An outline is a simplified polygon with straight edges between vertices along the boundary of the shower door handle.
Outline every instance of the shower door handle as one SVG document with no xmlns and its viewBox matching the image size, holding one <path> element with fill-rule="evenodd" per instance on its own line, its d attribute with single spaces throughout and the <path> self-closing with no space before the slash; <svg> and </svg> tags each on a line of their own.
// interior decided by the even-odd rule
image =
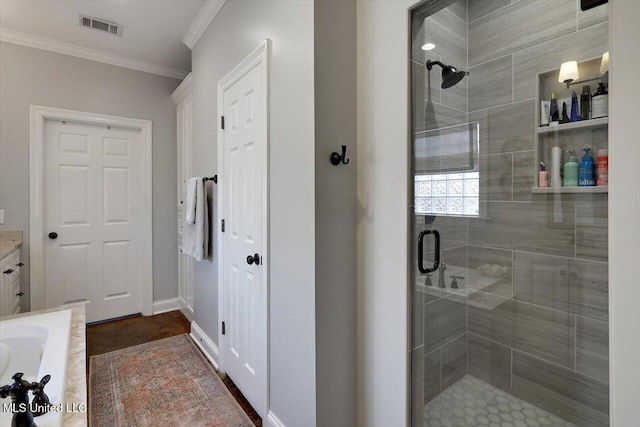
<svg viewBox="0 0 640 427">
<path fill-rule="evenodd" d="M 418 240 L 418 267 L 421 274 L 427 274 L 435 271 L 438 269 L 440 262 L 440 233 L 436 230 L 425 230 L 420 232 Z M 435 257 L 433 265 L 429 268 L 425 268 L 423 259 L 424 249 L 423 250 L 425 236 L 433 233 L 435 240 Z"/>
</svg>

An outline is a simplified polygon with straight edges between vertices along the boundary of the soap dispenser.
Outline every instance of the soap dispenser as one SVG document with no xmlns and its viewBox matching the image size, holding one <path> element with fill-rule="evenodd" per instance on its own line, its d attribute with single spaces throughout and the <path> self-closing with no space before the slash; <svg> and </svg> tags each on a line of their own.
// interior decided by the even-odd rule
<svg viewBox="0 0 640 427">
<path fill-rule="evenodd" d="M 595 186 L 595 166 L 591 155 L 590 154 L 591 148 L 584 148 L 582 149 L 585 153 L 582 160 L 579 166 L 579 175 L 578 186 Z"/>
<path fill-rule="evenodd" d="M 567 160 L 564 165 L 563 172 L 563 187 L 574 187 L 578 186 L 579 166 L 576 158 L 574 154 L 574 150 L 568 150 L 569 155 Z"/>
</svg>

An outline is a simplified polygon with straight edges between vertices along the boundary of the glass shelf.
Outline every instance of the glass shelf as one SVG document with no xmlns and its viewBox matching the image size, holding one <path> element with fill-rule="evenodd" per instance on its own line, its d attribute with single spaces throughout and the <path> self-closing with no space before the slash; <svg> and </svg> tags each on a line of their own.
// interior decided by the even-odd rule
<svg viewBox="0 0 640 427">
<path fill-rule="evenodd" d="M 609 121 L 608 117 L 606 118 L 602 118 L 589 120 L 563 124 L 546 126 L 537 128 L 537 134 L 545 134 L 568 131 L 590 129 L 605 126 L 607 126 Z"/>
</svg>

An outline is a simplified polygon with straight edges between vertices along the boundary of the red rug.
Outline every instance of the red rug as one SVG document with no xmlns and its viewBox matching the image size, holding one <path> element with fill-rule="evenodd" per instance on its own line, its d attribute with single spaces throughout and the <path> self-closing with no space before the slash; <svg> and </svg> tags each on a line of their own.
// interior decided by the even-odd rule
<svg viewBox="0 0 640 427">
<path fill-rule="evenodd" d="M 93 427 L 149 426 L 156 427 L 182 426 L 233 427 L 248 427 L 254 425 L 227 389 L 212 367 L 187 335 L 185 334 L 91 357 L 89 380 L 89 425 Z"/>
</svg>

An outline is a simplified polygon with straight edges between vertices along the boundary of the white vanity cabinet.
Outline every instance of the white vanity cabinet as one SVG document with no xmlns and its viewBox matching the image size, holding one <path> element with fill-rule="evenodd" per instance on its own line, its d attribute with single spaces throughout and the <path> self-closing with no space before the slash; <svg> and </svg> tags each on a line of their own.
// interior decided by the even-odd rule
<svg viewBox="0 0 640 427">
<path fill-rule="evenodd" d="M 5 316 L 20 313 L 20 302 L 22 295 L 20 288 L 20 273 L 23 265 L 20 261 L 20 254 L 18 249 L 16 249 L 4 257 L 0 262 L 0 270 L 1 274 L 0 281 L 0 316 Z"/>
<path fill-rule="evenodd" d="M 178 248 L 177 246 L 179 296 L 181 301 L 182 311 L 188 319 L 192 320 L 193 310 L 193 259 L 181 253 L 182 241 L 182 233 L 184 213 L 183 209 L 185 200 L 186 182 L 192 175 L 192 98 L 191 75 L 190 73 L 171 96 L 176 104 L 177 120 L 177 217 Z"/>
</svg>

